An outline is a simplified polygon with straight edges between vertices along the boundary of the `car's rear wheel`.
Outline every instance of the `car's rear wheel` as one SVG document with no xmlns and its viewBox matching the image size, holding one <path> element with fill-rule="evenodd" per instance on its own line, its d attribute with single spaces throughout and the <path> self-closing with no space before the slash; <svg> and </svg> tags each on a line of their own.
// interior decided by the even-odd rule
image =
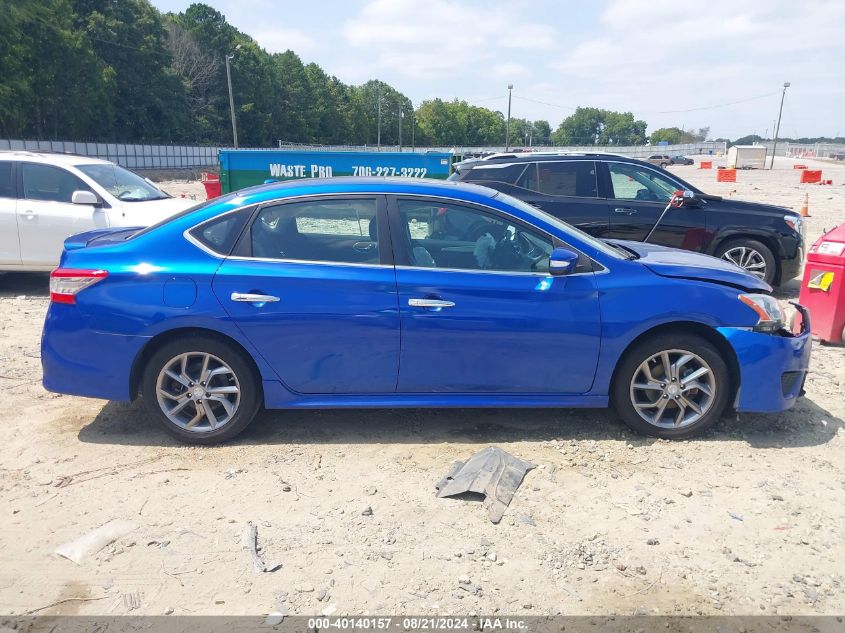
<svg viewBox="0 0 845 633">
<path fill-rule="evenodd" d="M 655 335 L 639 343 L 624 356 L 615 374 L 611 395 L 612 404 L 627 425 L 636 431 L 648 435 L 670 439 L 680 439 L 695 435 L 716 422 L 726 407 L 731 390 L 730 374 L 727 366 L 716 348 L 703 338 L 692 334 L 673 334 Z"/>
<path fill-rule="evenodd" d="M 168 433 L 185 442 L 200 444 L 214 444 L 230 439 L 245 429 L 254 417 L 261 403 L 260 383 L 252 366 L 239 350 L 217 339 L 203 336 L 190 336 L 166 344 L 153 353 L 146 365 L 142 379 L 142 395 L 146 408 Z"/>
<path fill-rule="evenodd" d="M 766 245 L 756 240 L 750 239 L 736 239 L 725 242 L 716 252 L 716 256 L 732 263 L 742 268 L 747 272 L 763 280 L 767 283 L 772 284 L 775 278 L 777 267 L 774 255 Z"/>
<path fill-rule="evenodd" d="M 668 168 L 669 163 L 665 162 L 661 162 L 660 165 L 661 167 L 665 169 L 667 166 Z"/>
</svg>

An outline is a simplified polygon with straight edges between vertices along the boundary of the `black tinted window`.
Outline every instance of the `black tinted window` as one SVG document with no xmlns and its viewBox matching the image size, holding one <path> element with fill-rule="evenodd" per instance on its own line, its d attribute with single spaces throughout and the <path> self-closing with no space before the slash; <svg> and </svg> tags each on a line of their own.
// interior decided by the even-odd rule
<svg viewBox="0 0 845 633">
<path fill-rule="evenodd" d="M 0 198 L 14 198 L 14 190 L 12 180 L 12 162 L 8 161 L 0 162 Z"/>
<path fill-rule="evenodd" d="M 73 191 L 91 191 L 89 187 L 78 177 L 62 168 L 33 163 L 22 163 L 23 187 L 23 197 L 27 199 L 71 203 Z"/>
<path fill-rule="evenodd" d="M 547 195 L 587 197 L 597 197 L 597 192 L 595 162 L 590 161 L 562 161 L 558 162 L 537 162 L 537 181 L 536 190 Z"/>
<path fill-rule="evenodd" d="M 262 209 L 251 228 L 252 256 L 273 259 L 289 259 L 309 261 L 378 264 L 379 260 L 377 215 L 377 205 L 375 199 L 351 199 L 347 200 L 319 200 L 278 205 Z"/>
<path fill-rule="evenodd" d="M 472 169 L 467 179 L 472 182 L 487 181 L 500 182 L 508 184 L 514 184 L 524 171 L 527 165 L 524 162 L 519 164 L 512 164 L 500 165 L 492 164 L 488 166 L 479 166 Z"/>
<path fill-rule="evenodd" d="M 205 223 L 191 231 L 191 236 L 209 249 L 221 255 L 229 255 L 246 222 L 249 218 L 254 207 L 224 215 Z"/>
</svg>

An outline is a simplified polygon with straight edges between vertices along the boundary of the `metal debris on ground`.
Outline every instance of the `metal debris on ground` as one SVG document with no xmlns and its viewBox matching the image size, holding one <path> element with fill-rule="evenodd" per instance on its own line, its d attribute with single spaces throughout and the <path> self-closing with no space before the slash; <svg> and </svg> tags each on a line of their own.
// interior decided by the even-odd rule
<svg viewBox="0 0 845 633">
<path fill-rule="evenodd" d="M 465 462 L 456 461 L 446 477 L 436 485 L 437 497 L 452 497 L 472 493 L 484 496 L 484 505 L 488 509 L 490 520 L 494 523 L 499 523 L 507 506 L 529 470 L 536 468 L 534 464 L 516 457 L 496 447 L 489 447 L 476 453 Z"/>
<path fill-rule="evenodd" d="M 251 522 L 249 522 L 242 536 L 242 544 L 244 548 L 250 551 L 256 572 L 271 572 L 275 571 L 281 567 L 281 563 L 270 565 L 266 564 L 258 552 L 257 539 L 257 526 Z"/>
</svg>

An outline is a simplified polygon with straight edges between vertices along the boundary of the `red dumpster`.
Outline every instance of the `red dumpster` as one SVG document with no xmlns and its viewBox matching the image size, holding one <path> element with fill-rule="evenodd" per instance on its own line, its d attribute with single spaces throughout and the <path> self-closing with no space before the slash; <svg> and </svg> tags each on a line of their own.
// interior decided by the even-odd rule
<svg viewBox="0 0 845 633">
<path fill-rule="evenodd" d="M 201 181 L 205 188 L 207 196 L 207 200 L 209 200 L 220 196 L 222 192 L 222 186 L 218 175 L 204 172 L 201 175 Z"/>
<path fill-rule="evenodd" d="M 842 342 L 845 328 L 845 223 L 821 236 L 811 247 L 808 254 L 800 293 L 799 302 L 810 311 L 812 333 L 825 342 Z"/>
</svg>

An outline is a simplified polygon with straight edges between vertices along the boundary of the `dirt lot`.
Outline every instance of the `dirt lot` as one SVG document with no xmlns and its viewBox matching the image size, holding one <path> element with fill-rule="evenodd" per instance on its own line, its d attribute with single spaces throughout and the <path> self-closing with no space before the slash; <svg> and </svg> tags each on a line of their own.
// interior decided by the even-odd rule
<svg viewBox="0 0 845 633">
<path fill-rule="evenodd" d="M 6 401 L 0 414 L 6 434 L 0 461 L 0 613 L 22 614 L 58 602 L 38 614 L 202 614 L 321 613 L 808 614 L 845 612 L 845 432 L 845 349 L 815 345 L 807 396 L 788 414 L 733 416 L 696 441 L 672 443 L 632 436 L 608 411 L 422 411 L 268 412 L 236 443 L 211 449 L 179 446 L 146 420 L 139 402 L 131 405 L 52 395 L 40 387 L 39 334 L 47 304 L 45 275 L 0 275 L 0 385 Z M 834 187 L 801 185 L 786 160 L 775 171 L 741 172 L 737 184 L 716 184 L 714 172 L 679 166 L 677 172 L 710 192 L 799 208 L 804 192 L 810 193 L 809 239 L 845 219 L 845 166 L 823 165 Z M 454 461 L 492 444 L 540 464 L 527 477 L 500 525 L 492 525 L 480 504 L 435 498 L 433 487 Z M 79 565 L 53 554 L 55 547 L 113 519 L 133 520 L 138 528 Z M 255 523 L 266 562 L 282 564 L 276 572 L 257 573 L 240 537 L 248 521 Z M 168 183 L 170 191 L 202 194 L 197 183 Z M 795 281 L 780 294 L 785 298 L 798 295 Z"/>
</svg>

